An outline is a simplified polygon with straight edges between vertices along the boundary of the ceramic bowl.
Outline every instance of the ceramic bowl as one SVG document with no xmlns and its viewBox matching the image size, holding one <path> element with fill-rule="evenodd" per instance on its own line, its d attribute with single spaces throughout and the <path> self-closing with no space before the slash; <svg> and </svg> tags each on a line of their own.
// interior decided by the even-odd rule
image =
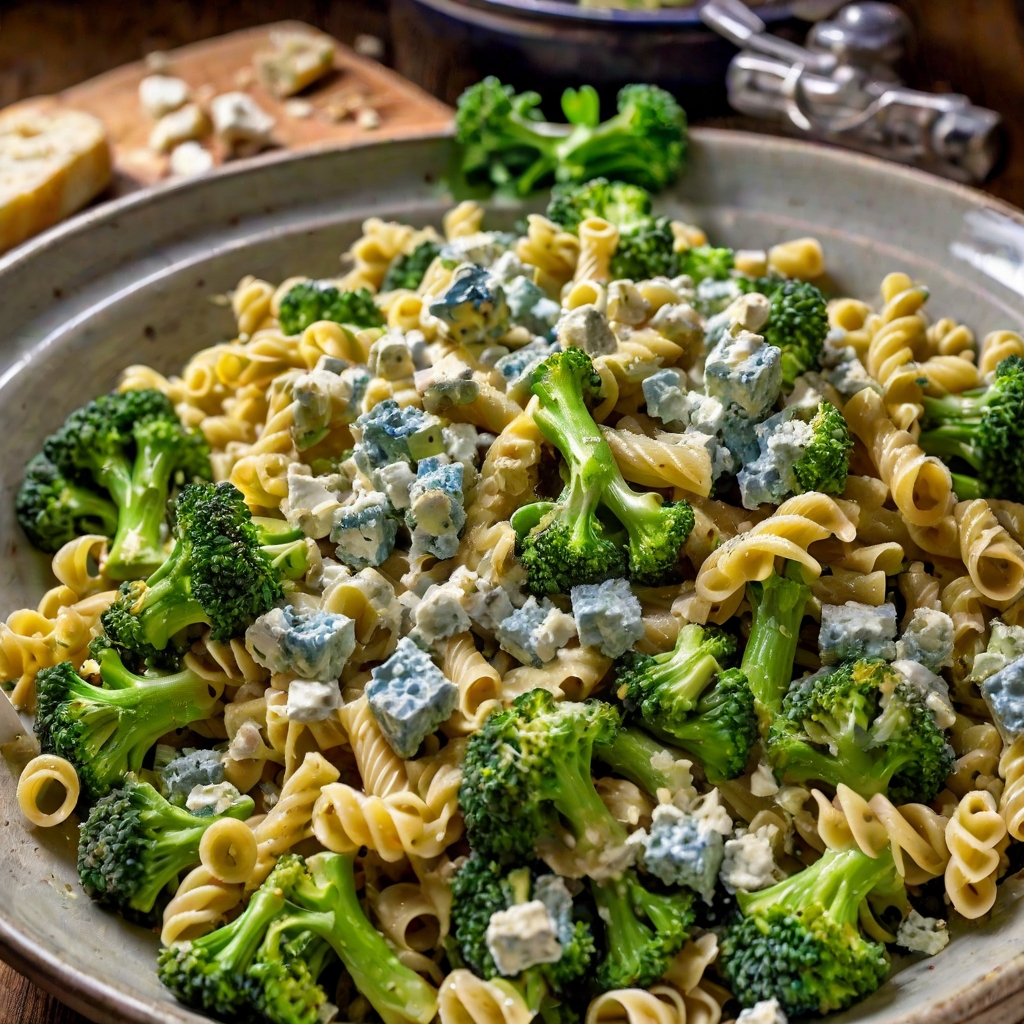
<svg viewBox="0 0 1024 1024">
<path fill-rule="evenodd" d="M 114 386 L 123 367 L 144 361 L 169 374 L 199 349 L 233 336 L 231 310 L 218 300 L 247 272 L 275 282 L 297 272 L 322 277 L 338 273 L 339 256 L 358 235 L 360 222 L 372 215 L 437 226 L 451 200 L 440 181 L 453 152 L 448 138 L 427 138 L 298 156 L 283 155 L 221 169 L 200 180 L 171 184 L 96 208 L 0 259 L 0 437 L 5 438 L 0 468 L 0 615 L 37 602 L 50 581 L 47 560 L 29 548 L 13 517 L 13 496 L 26 461 L 71 410 Z M 794 141 L 715 131 L 694 131 L 690 169 L 658 204 L 668 212 L 704 226 L 714 241 L 757 248 L 811 233 L 821 239 L 837 290 L 874 300 L 883 274 L 899 268 L 930 285 L 932 315 L 952 315 L 982 333 L 997 327 L 1024 328 L 1024 215 L 973 191 L 872 159 Z M 95 1021 L 155 1024 L 201 1020 L 168 997 L 154 975 L 157 937 L 97 907 L 81 892 L 75 867 L 75 823 L 50 831 L 28 829 L 17 810 L 14 781 L 0 763 L 0 956 Z M 985 922 L 953 922 L 954 942 L 935 959 L 902 962 L 881 991 L 838 1020 L 879 1024 L 1004 1024 L 1021 1019 L 1019 990 L 1024 987 L 1024 879 L 1006 879 L 996 909 Z M 487 217 L 491 226 L 508 226 L 524 207 L 497 203 Z"/>
</svg>

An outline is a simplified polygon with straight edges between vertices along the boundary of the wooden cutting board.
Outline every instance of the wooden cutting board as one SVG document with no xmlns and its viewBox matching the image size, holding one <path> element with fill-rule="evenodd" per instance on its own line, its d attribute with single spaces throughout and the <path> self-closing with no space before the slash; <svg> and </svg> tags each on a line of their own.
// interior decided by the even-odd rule
<svg viewBox="0 0 1024 1024">
<path fill-rule="evenodd" d="M 194 95 L 205 108 L 213 96 L 230 91 L 246 91 L 276 122 L 272 137 L 275 147 L 300 150 L 340 146 L 367 138 L 396 139 L 438 132 L 451 124 L 453 110 L 402 77 L 334 40 L 335 54 L 333 71 L 292 99 L 306 100 L 313 108 L 311 116 L 299 118 L 288 112 L 289 100 L 279 100 L 260 85 L 253 72 L 252 57 L 259 50 L 272 49 L 270 33 L 282 30 L 324 35 L 318 30 L 301 22 L 287 21 L 240 31 L 166 52 L 162 72 L 187 81 Z M 155 122 L 142 110 L 137 94 L 140 81 L 155 70 L 145 60 L 120 67 L 45 99 L 24 101 L 33 104 L 66 106 L 92 113 L 105 122 L 111 143 L 115 174 L 112 195 L 122 194 L 164 179 L 168 173 L 168 157 L 151 151 L 146 144 Z M 338 119 L 342 112 L 354 106 L 370 106 L 379 116 L 380 126 L 369 130 L 359 126 L 351 115 Z M 218 164 L 227 156 L 220 143 L 209 136 L 201 143 L 212 151 Z"/>
</svg>

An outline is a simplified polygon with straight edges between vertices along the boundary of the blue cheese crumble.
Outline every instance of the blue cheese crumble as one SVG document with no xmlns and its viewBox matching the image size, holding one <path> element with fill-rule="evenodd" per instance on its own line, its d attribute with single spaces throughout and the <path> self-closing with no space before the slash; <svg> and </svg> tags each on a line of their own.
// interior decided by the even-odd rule
<svg viewBox="0 0 1024 1024">
<path fill-rule="evenodd" d="M 954 627 L 951 617 L 941 610 L 926 608 L 916 608 L 896 646 L 896 659 L 917 662 L 933 673 L 938 673 L 943 668 L 953 665 Z"/>
<path fill-rule="evenodd" d="M 705 389 L 709 395 L 719 398 L 726 405 L 735 405 L 752 418 L 761 418 L 776 402 L 781 392 L 782 382 L 781 353 L 779 349 L 766 343 L 761 336 L 742 330 L 735 336 L 727 334 L 709 354 L 705 366 Z"/>
<path fill-rule="evenodd" d="M 355 460 L 360 469 L 368 476 L 376 469 L 396 460 L 415 461 L 443 451 L 442 426 L 440 419 L 413 406 L 400 407 L 394 399 L 386 399 L 356 419 L 355 426 L 359 433 L 355 453 Z"/>
<path fill-rule="evenodd" d="M 287 605 L 274 608 L 260 616 L 246 631 L 245 640 L 246 649 L 256 662 L 276 674 L 291 673 L 304 679 L 325 681 L 338 678 L 355 648 L 355 622 L 347 616 L 316 608 L 300 608 Z"/>
<path fill-rule="evenodd" d="M 587 584 L 574 587 L 571 591 L 572 608 L 581 645 L 598 648 L 606 657 L 617 658 L 631 648 L 644 634 L 641 605 L 625 579 L 615 579 L 596 584 Z"/>
<path fill-rule="evenodd" d="M 343 703 L 338 679 L 331 679 L 324 681 L 296 679 L 289 684 L 285 709 L 285 717 L 291 722 L 308 724 L 328 720 Z"/>
<path fill-rule="evenodd" d="M 822 663 L 828 665 L 847 660 L 867 658 L 880 658 L 891 661 L 896 657 L 895 639 L 897 631 L 895 606 L 890 603 L 875 607 L 857 602 L 848 602 L 842 605 L 823 604 L 821 610 L 821 626 L 819 634 L 819 647 Z"/>
<path fill-rule="evenodd" d="M 711 901 L 724 856 L 724 840 L 722 834 L 711 826 L 709 821 L 679 809 L 671 804 L 663 804 L 654 809 L 650 832 L 645 841 L 641 858 L 644 869 L 667 885 L 684 885 L 701 895 L 705 902 Z"/>
<path fill-rule="evenodd" d="M 412 531 L 413 555 L 426 553 L 442 560 L 454 557 L 459 547 L 459 535 L 466 522 L 463 492 L 464 467 L 462 463 L 448 461 L 447 456 L 426 458 L 418 464 L 416 479 L 410 487 L 410 506 L 405 518 Z"/>
<path fill-rule="evenodd" d="M 370 681 L 366 684 L 365 691 L 370 709 L 384 737 L 395 752 L 405 760 L 413 757 L 424 739 L 451 716 L 458 701 L 458 688 L 444 676 L 428 655 L 406 636 L 399 640 L 396 650 L 383 664 L 372 669 Z"/>
<path fill-rule="evenodd" d="M 514 976 L 537 964 L 555 963 L 562 957 L 562 947 L 556 932 L 556 925 L 543 902 L 538 899 L 527 902 L 515 904 L 506 910 L 496 912 L 491 916 L 485 935 L 487 947 L 499 972 L 506 976 Z"/>
<path fill-rule="evenodd" d="M 559 303 L 549 298 L 544 291 L 529 278 L 525 276 L 517 276 L 505 285 L 505 291 L 512 323 L 525 328 L 533 335 L 547 336 L 551 332 L 561 313 L 561 307 Z"/>
<path fill-rule="evenodd" d="M 758 457 L 745 465 L 738 475 L 742 504 L 746 509 L 755 509 L 766 503 L 778 505 L 797 492 L 799 487 L 793 467 L 804 455 L 814 433 L 811 425 L 796 416 L 788 409 L 770 417 L 754 427 L 759 447 Z"/>
<path fill-rule="evenodd" d="M 398 525 L 392 514 L 392 508 L 385 494 L 378 492 L 368 492 L 336 511 L 330 539 L 336 546 L 336 555 L 341 562 L 354 569 L 379 566 L 387 559 L 394 547 L 397 536 Z"/>
<path fill-rule="evenodd" d="M 909 915 L 901 924 L 897 932 L 896 944 L 911 951 L 924 953 L 930 956 L 938 955 L 948 944 L 950 939 L 947 924 L 944 920 L 924 916 L 912 909 Z"/>
<path fill-rule="evenodd" d="M 1024 733 L 1024 659 L 1017 659 L 986 678 L 980 685 L 982 695 L 1005 744 L 1010 744 Z"/>
<path fill-rule="evenodd" d="M 577 634 L 576 624 L 572 616 L 561 611 L 546 597 L 541 603 L 531 596 L 524 605 L 502 620 L 495 631 L 495 635 L 501 647 L 525 665 L 540 667 L 554 659 L 558 651 Z"/>
<path fill-rule="evenodd" d="M 451 338 L 464 345 L 470 345 L 496 341 L 507 332 L 509 325 L 509 311 L 503 286 L 482 267 L 464 263 L 456 269 L 447 290 L 430 304 L 429 313 L 444 323 Z"/>
</svg>

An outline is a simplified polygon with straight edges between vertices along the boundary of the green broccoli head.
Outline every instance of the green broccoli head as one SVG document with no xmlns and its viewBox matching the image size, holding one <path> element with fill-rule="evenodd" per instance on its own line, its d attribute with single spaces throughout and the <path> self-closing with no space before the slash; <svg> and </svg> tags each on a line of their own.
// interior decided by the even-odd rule
<svg viewBox="0 0 1024 1024">
<path fill-rule="evenodd" d="M 88 502 L 88 495 L 95 486 L 106 492 L 116 508 L 117 523 L 105 570 L 112 580 L 133 579 L 147 574 L 163 560 L 167 502 L 172 488 L 185 482 L 211 479 L 208 444 L 199 432 L 184 430 L 169 399 L 158 391 L 149 389 L 104 395 L 72 413 L 59 430 L 44 441 L 42 458 L 55 469 L 46 471 L 42 461 L 34 461 L 18 498 L 18 507 L 24 510 L 23 526 L 32 530 L 32 515 L 39 513 L 39 502 L 67 528 L 75 515 L 74 501 Z M 100 521 L 109 520 L 109 510 Z"/>
<path fill-rule="evenodd" d="M 577 183 L 603 177 L 658 190 L 672 180 L 684 160 L 686 145 L 686 123 L 683 111 L 669 94 L 651 85 L 627 86 L 619 92 L 617 115 L 600 124 L 596 93 L 592 89 L 566 90 L 562 106 L 571 124 L 546 124 L 538 108 L 541 98 L 534 92 L 519 94 L 492 76 L 466 90 L 459 98 L 456 116 L 456 140 L 463 147 L 461 168 L 468 181 L 484 182 L 518 195 L 525 195 L 549 182 Z"/>
<path fill-rule="evenodd" d="M 657 492 L 637 493 L 626 484 L 609 448 L 586 405 L 586 396 L 596 396 L 601 384 L 590 357 L 580 349 L 571 348 L 553 354 L 532 372 L 532 389 L 539 402 L 533 415 L 539 429 L 566 459 L 569 483 L 560 502 L 539 517 L 539 523 L 522 539 L 522 555 L 531 589 L 540 593 L 567 592 L 574 585 L 620 576 L 624 557 L 628 558 L 629 575 L 638 582 L 656 585 L 672 581 L 678 573 L 681 551 L 695 520 L 688 502 L 665 502 Z M 625 553 L 599 515 L 601 507 L 615 518 L 626 534 Z M 530 514 L 522 511 L 515 522 L 522 523 Z"/>
<path fill-rule="evenodd" d="M 735 252 L 728 248 L 718 248 L 707 245 L 693 246 L 679 255 L 679 266 L 678 273 L 688 275 L 697 285 L 705 280 L 725 281 L 729 278 L 735 264 Z"/>
<path fill-rule="evenodd" d="M 588 435 L 593 420 L 585 404 L 585 396 L 596 396 L 601 384 L 588 355 L 579 349 L 571 348 L 553 355 L 534 371 L 533 390 L 541 396 L 542 407 L 536 414 L 538 425 L 566 456 L 569 481 L 558 502 L 519 509 L 512 523 L 521 534 L 520 556 L 527 570 L 529 588 L 536 594 L 568 593 L 575 585 L 598 582 L 626 574 L 627 555 L 616 531 L 600 518 L 601 488 L 617 471 L 613 455 L 595 427 Z"/>
<path fill-rule="evenodd" d="M 854 445 L 845 418 L 834 406 L 827 402 L 821 402 L 810 424 L 813 433 L 803 455 L 793 466 L 793 472 L 803 492 L 814 491 L 832 495 L 841 495 L 845 489 L 849 466 L 849 453 Z"/>
<path fill-rule="evenodd" d="M 117 599 L 100 617 L 107 641 L 154 664 L 175 664 L 181 648 L 172 643 L 176 635 L 196 624 L 209 624 L 215 640 L 227 640 L 239 636 L 282 595 L 281 577 L 295 575 L 294 557 L 304 558 L 305 543 L 268 537 L 274 543 L 264 546 L 265 532 L 256 527 L 241 492 L 227 483 L 192 485 L 183 489 L 176 504 L 175 545 L 164 562 L 148 580 L 123 585 Z"/>
<path fill-rule="evenodd" d="M 488 980 L 501 975 L 486 943 L 486 935 L 492 914 L 538 897 L 535 884 L 538 872 L 530 867 L 508 868 L 475 853 L 466 860 L 452 880 L 452 933 L 461 959 L 479 976 Z M 594 939 L 589 925 L 583 921 L 573 921 L 568 907 L 556 922 L 562 953 L 559 961 L 531 966 L 518 978 L 517 987 L 529 994 L 528 1003 L 536 1006 L 548 993 L 561 993 L 566 986 L 583 977 L 594 954 Z"/>
<path fill-rule="evenodd" d="M 726 930 L 720 945 L 720 968 L 731 990 L 744 1007 L 775 997 L 788 1015 L 824 1014 L 841 1010 L 875 991 L 887 977 L 889 966 L 884 947 L 863 937 L 857 925 L 862 906 L 873 890 L 903 890 L 889 849 L 872 859 L 856 848 L 845 851 L 827 851 L 819 861 L 778 884 L 757 892 L 737 894 L 742 916 Z"/>
<path fill-rule="evenodd" d="M 620 661 L 617 678 L 618 692 L 629 708 L 638 712 L 649 729 L 697 757 L 714 781 L 735 778 L 745 770 L 747 759 L 758 734 L 753 696 L 743 672 L 736 670 L 723 671 L 723 662 L 735 653 L 735 640 L 716 629 L 689 623 L 680 630 L 674 650 L 653 656 L 631 653 Z"/>
<path fill-rule="evenodd" d="M 606 926 L 605 957 L 596 969 L 595 983 L 601 991 L 625 988 L 647 988 L 665 973 L 672 958 L 685 944 L 694 921 L 692 894 L 684 892 L 661 894 L 648 891 L 631 870 L 617 880 L 602 885 L 592 882 L 591 888 L 600 916 Z"/>
<path fill-rule="evenodd" d="M 94 686 L 79 677 L 70 663 L 64 662 L 42 670 L 37 678 L 37 708 L 35 728 L 43 752 L 56 754 L 71 762 L 78 772 L 83 799 L 89 803 L 104 795 L 127 774 L 140 772 L 145 755 L 162 735 L 212 715 L 217 697 L 206 680 L 189 670 L 163 677 L 139 677 L 127 671 L 114 649 L 103 650 L 99 666 L 104 688 Z"/>
<path fill-rule="evenodd" d="M 84 890 L 96 900 L 114 905 L 124 912 L 148 916 L 165 887 L 176 880 L 181 871 L 199 862 L 199 846 L 203 836 L 212 823 L 225 817 L 244 819 L 252 814 L 255 805 L 250 797 L 242 797 L 225 814 L 198 816 L 169 803 L 151 786 L 128 776 L 120 788 L 107 794 L 94 805 L 86 822 L 81 825 L 78 853 L 78 870 Z"/>
<path fill-rule="evenodd" d="M 661 276 L 673 278 L 681 273 L 680 255 L 675 250 L 675 241 L 668 217 L 657 217 L 620 231 L 618 243 L 610 265 L 611 278 L 639 281 Z"/>
<path fill-rule="evenodd" d="M 925 397 L 922 401 L 925 410 L 919 444 L 928 454 L 940 457 L 954 469 L 954 487 L 961 501 L 979 497 L 1001 498 L 1018 502 L 1024 501 L 1024 358 L 1011 356 L 999 363 L 994 380 L 989 387 L 940 398 Z"/>
<path fill-rule="evenodd" d="M 626 838 L 623 828 L 610 814 L 594 788 L 590 769 L 594 745 L 610 741 L 620 724 L 619 712 L 604 702 L 556 702 L 549 692 L 538 688 L 516 698 L 511 707 L 491 714 L 479 731 L 471 736 L 467 747 L 459 798 L 471 846 L 483 855 L 501 860 L 512 857 L 527 861 L 535 856 L 538 842 L 543 836 L 560 834 L 563 822 L 575 843 L 574 854 L 579 863 L 613 861 Z"/>
<path fill-rule="evenodd" d="M 428 240 L 421 242 L 410 254 L 400 254 L 393 259 L 386 273 L 381 286 L 381 293 L 400 289 L 415 290 L 420 286 L 428 268 L 441 251 L 441 244 Z"/>
<path fill-rule="evenodd" d="M 32 544 L 41 550 L 54 554 L 62 546 L 79 536 L 90 534 L 100 534 L 112 537 L 116 531 L 118 522 L 118 508 L 111 500 L 88 485 L 68 480 L 44 455 L 40 454 L 32 459 L 26 468 L 25 477 L 17 495 L 15 509 L 18 520 Z"/>
<path fill-rule="evenodd" d="M 797 377 L 816 366 L 829 329 L 826 300 L 820 289 L 810 283 L 779 278 L 762 278 L 747 285 L 748 290 L 759 291 L 770 299 L 769 319 L 762 332 L 765 341 L 781 349 L 784 387 L 791 388 Z"/>
<path fill-rule="evenodd" d="M 881 660 L 861 660 L 824 671 L 796 683 L 784 699 L 781 714 L 773 721 L 767 740 L 768 759 L 779 778 L 792 782 L 819 781 L 836 787 L 841 782 L 865 797 L 885 792 L 897 803 L 911 802 L 928 803 L 940 791 L 953 766 L 954 754 L 922 695 Z"/>
<path fill-rule="evenodd" d="M 769 713 L 777 713 L 790 686 L 804 611 L 812 593 L 803 580 L 800 563 L 787 562 L 782 573 L 773 572 L 765 581 L 748 584 L 747 596 L 754 613 L 751 631 L 740 666 L 747 679 L 756 702 Z"/>
<path fill-rule="evenodd" d="M 652 202 L 650 193 L 646 189 L 620 181 L 610 181 L 606 178 L 600 177 L 578 184 L 560 184 L 553 187 L 546 213 L 548 218 L 566 230 L 576 232 L 581 221 L 593 217 L 607 220 L 623 231 L 646 225 L 650 220 Z"/>
<path fill-rule="evenodd" d="M 239 917 L 217 930 L 186 943 L 161 949 L 158 971 L 161 981 L 184 1003 L 229 1020 L 248 1020 L 260 1015 L 277 1024 L 313 1024 L 326 998 L 317 978 L 335 955 L 385 1024 L 428 1024 L 438 1010 L 434 988 L 399 961 L 395 953 L 365 917 L 356 890 L 351 857 L 322 853 L 305 862 L 296 855 L 284 855 Z"/>
<path fill-rule="evenodd" d="M 759 738 L 758 723 L 754 698 L 745 675 L 738 669 L 730 669 L 721 673 L 714 687 L 701 697 L 691 715 L 667 735 L 684 750 L 698 759 L 712 783 L 736 778 L 745 772 L 751 751 Z"/>
<path fill-rule="evenodd" d="M 360 288 L 354 291 L 342 291 L 329 281 L 309 280 L 295 285 L 282 297 L 278 317 L 282 331 L 287 335 L 300 334 L 313 323 L 326 320 L 359 328 L 383 327 L 386 321 L 368 289 Z"/>
</svg>

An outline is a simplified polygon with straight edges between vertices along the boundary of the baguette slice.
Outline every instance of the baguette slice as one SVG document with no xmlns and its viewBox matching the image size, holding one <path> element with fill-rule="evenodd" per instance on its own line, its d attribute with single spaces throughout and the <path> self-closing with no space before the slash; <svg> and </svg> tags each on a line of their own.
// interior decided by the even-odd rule
<svg viewBox="0 0 1024 1024">
<path fill-rule="evenodd" d="M 0 251 L 5 251 L 77 211 L 107 187 L 111 179 L 111 156 L 105 129 L 101 121 L 91 115 L 73 110 L 20 105 L 0 112 Z"/>
</svg>

